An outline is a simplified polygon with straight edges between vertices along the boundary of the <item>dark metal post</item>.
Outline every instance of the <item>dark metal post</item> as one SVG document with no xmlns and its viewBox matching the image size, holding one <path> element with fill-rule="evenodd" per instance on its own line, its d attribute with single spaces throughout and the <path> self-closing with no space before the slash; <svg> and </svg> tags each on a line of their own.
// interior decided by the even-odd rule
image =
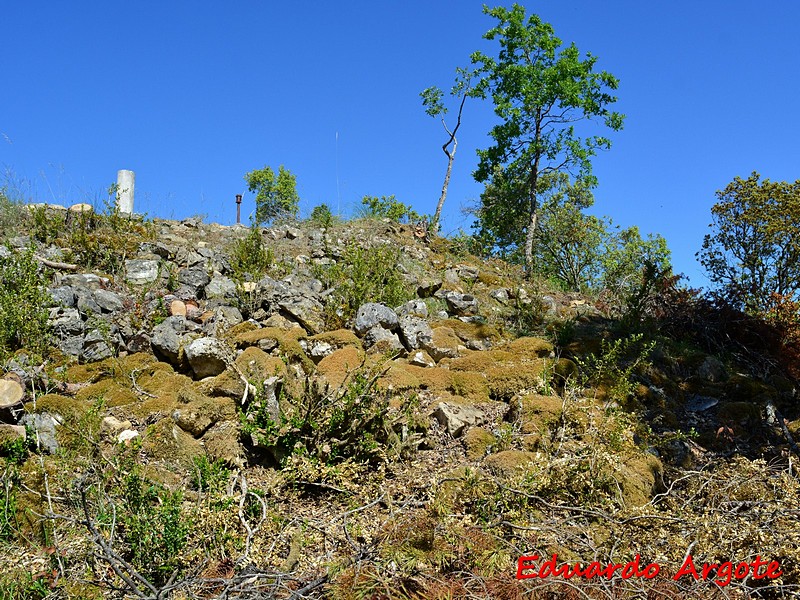
<svg viewBox="0 0 800 600">
<path fill-rule="evenodd" d="M 242 197 L 241 193 L 236 195 L 237 213 L 237 218 L 236 223 L 240 225 L 240 209 L 242 201 Z"/>
</svg>

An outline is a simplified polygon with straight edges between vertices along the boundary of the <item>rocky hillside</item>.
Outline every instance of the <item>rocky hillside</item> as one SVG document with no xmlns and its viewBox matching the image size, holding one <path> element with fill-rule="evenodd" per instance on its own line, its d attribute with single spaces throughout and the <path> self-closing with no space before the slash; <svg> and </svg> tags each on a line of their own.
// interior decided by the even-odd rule
<svg viewBox="0 0 800 600">
<path fill-rule="evenodd" d="M 207 224 L 196 218 L 177 222 L 95 214 L 89 208 L 31 206 L 5 220 L 0 301 L 4 331 L 0 388 L 0 598 L 70 598 L 784 598 L 800 594 L 800 539 L 794 380 L 738 348 L 710 348 L 662 328 L 643 332 L 604 303 L 525 282 L 514 266 L 473 258 L 456 242 L 429 236 L 411 226 L 377 220 L 294 224 L 255 229 Z M 595 575 L 555 576 L 538 568 L 555 554 L 557 565 L 595 564 Z M 633 572 L 600 570 L 632 561 L 643 568 Z M 518 572 L 520 556 L 538 556 L 530 570 Z"/>
</svg>

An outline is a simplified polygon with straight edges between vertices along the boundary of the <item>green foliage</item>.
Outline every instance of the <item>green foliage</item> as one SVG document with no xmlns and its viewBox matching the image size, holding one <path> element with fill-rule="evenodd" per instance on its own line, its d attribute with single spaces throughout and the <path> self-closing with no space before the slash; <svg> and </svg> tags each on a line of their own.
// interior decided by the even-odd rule
<svg viewBox="0 0 800 600">
<path fill-rule="evenodd" d="M 330 208 L 327 204 L 323 203 L 313 208 L 310 216 L 310 220 L 321 227 L 328 228 L 335 222 L 335 219 Z"/>
<path fill-rule="evenodd" d="M 407 222 L 413 223 L 422 220 L 422 217 L 410 207 L 397 200 L 394 195 L 380 197 L 364 196 L 362 200 L 362 207 L 360 216 L 368 218 L 387 218 L 398 223 Z"/>
<path fill-rule="evenodd" d="M 18 230 L 19 224 L 22 220 L 25 213 L 26 207 L 20 202 L 13 199 L 5 187 L 0 187 L 0 236 L 3 238 L 14 234 Z"/>
<path fill-rule="evenodd" d="M 275 261 L 273 249 L 267 247 L 261 234 L 260 227 L 254 224 L 244 239 L 237 240 L 232 249 L 231 265 L 233 269 L 234 279 L 241 281 L 248 279 L 258 280 L 269 271 Z"/>
<path fill-rule="evenodd" d="M 53 595 L 52 582 L 43 574 L 34 575 L 30 573 L 26 573 L 24 580 L 9 578 L 4 577 L 0 578 L 0 598 L 7 600 L 43 600 Z"/>
<path fill-rule="evenodd" d="M 375 391 L 375 383 L 380 373 L 363 368 L 352 373 L 346 382 L 337 390 L 330 390 L 307 379 L 302 396 L 281 404 L 292 406 L 287 414 L 281 414 L 280 424 L 271 418 L 262 399 L 256 398 L 247 408 L 243 415 L 243 432 L 255 438 L 260 446 L 268 449 L 271 454 L 283 467 L 291 456 L 301 455 L 328 465 L 335 465 L 346 461 L 373 462 L 383 460 L 385 445 L 395 438 L 387 419 L 388 397 Z"/>
<path fill-rule="evenodd" d="M 622 129 L 623 116 L 608 109 L 617 99 L 609 93 L 618 87 L 618 79 L 606 72 L 593 72 L 597 58 L 588 54 L 583 60 L 575 44 L 564 47 L 551 26 L 535 15 L 526 18 L 524 7 L 515 3 L 511 9 L 483 7 L 485 12 L 500 22 L 484 35 L 487 40 L 499 40 L 500 50 L 497 59 L 476 51 L 472 56 L 479 80 L 474 94 L 482 97 L 492 96 L 497 116 L 502 120 L 490 132 L 495 144 L 486 150 L 479 150 L 479 165 L 474 175 L 478 182 L 491 181 L 499 175 L 498 188 L 502 189 L 510 182 L 518 182 L 524 193 L 499 195 L 513 202 L 507 209 L 515 218 L 524 216 L 518 226 L 525 229 L 525 263 L 530 272 L 534 260 L 533 248 L 539 210 L 540 177 L 549 173 L 564 171 L 571 173 L 586 186 L 594 185 L 590 160 L 598 150 L 610 148 L 610 140 L 601 136 L 578 137 L 574 123 L 599 117 L 608 129 Z"/>
<path fill-rule="evenodd" d="M 718 201 L 712 208 L 711 232 L 705 236 L 702 248 L 698 255 L 712 282 L 718 286 L 723 296 L 734 305 L 753 313 L 763 312 L 770 306 L 772 293 L 795 299 L 800 288 L 800 180 L 793 183 L 761 181 L 759 173 L 753 172 L 748 179 L 736 178 L 722 190 L 716 193 Z"/>
<path fill-rule="evenodd" d="M 33 247 L 23 252 L 12 251 L 9 257 L 0 258 L 0 355 L 7 354 L 17 349 L 24 347 L 34 352 L 41 353 L 45 351 L 48 339 L 47 328 L 48 313 L 46 307 L 49 301 L 49 296 L 41 286 L 42 278 L 39 272 L 39 266 L 33 255 Z"/>
<path fill-rule="evenodd" d="M 137 467 L 123 479 L 118 517 L 122 525 L 122 537 L 129 550 L 129 561 L 142 574 L 158 585 L 163 584 L 177 567 L 177 556 L 186 544 L 190 524 L 181 516 L 182 493 L 172 492 L 143 478 Z"/>
<path fill-rule="evenodd" d="M 256 225 L 271 222 L 279 218 L 297 216 L 299 201 L 299 196 L 296 190 L 296 177 L 281 164 L 277 176 L 269 166 L 249 172 L 244 177 L 250 192 L 256 193 L 256 209 L 254 221 Z"/>
<path fill-rule="evenodd" d="M 16 538 L 19 527 L 17 521 L 17 492 L 21 483 L 19 472 L 16 465 L 11 460 L 6 460 L 0 480 L 0 541 L 10 541 Z"/>
<path fill-rule="evenodd" d="M 590 354 L 587 358 L 577 360 L 580 369 L 584 385 L 603 386 L 607 388 L 609 398 L 624 404 L 632 396 L 636 386 L 633 376 L 637 370 L 649 365 L 648 359 L 655 346 L 655 342 L 646 342 L 643 334 L 634 334 L 627 337 L 609 341 L 603 339 L 600 354 Z"/>
<path fill-rule="evenodd" d="M 228 481 L 231 473 L 230 469 L 226 468 L 223 460 L 219 459 L 211 462 L 206 455 L 202 455 L 193 459 L 194 467 L 191 482 L 192 488 L 194 489 L 212 494 L 219 494 L 223 492 Z"/>
<path fill-rule="evenodd" d="M 414 297 L 397 268 L 400 257 L 400 250 L 390 246 L 378 246 L 366 249 L 351 244 L 346 249 L 340 260 L 335 264 L 315 269 L 315 275 L 328 287 L 334 287 L 335 291 L 329 298 L 326 305 L 326 322 L 331 329 L 343 326 L 354 317 L 356 312 L 361 305 L 368 302 L 381 302 L 391 306 L 395 306 Z"/>
</svg>

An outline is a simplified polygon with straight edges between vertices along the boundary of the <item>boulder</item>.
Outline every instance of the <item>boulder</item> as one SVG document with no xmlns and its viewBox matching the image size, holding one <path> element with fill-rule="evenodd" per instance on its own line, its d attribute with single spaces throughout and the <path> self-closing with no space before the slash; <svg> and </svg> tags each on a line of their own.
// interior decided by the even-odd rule
<svg viewBox="0 0 800 600">
<path fill-rule="evenodd" d="M 169 317 L 155 327 L 152 332 L 151 339 L 151 344 L 156 356 L 174 365 L 178 365 L 181 347 L 182 335 L 186 330 L 186 317 L 177 315 Z"/>
<path fill-rule="evenodd" d="M 237 294 L 237 288 L 235 282 L 228 277 L 219 275 L 212 278 L 205 287 L 205 295 L 207 299 L 218 298 L 236 298 Z"/>
<path fill-rule="evenodd" d="M 376 325 L 365 334 L 363 339 L 365 347 L 369 349 L 370 353 L 394 353 L 404 351 L 405 349 L 397 334 L 387 329 L 382 328 L 380 325 Z"/>
<path fill-rule="evenodd" d="M 403 343 L 408 350 L 414 350 L 420 348 L 425 344 L 429 344 L 432 339 L 433 332 L 428 322 L 422 318 L 414 316 L 402 316 L 399 320 L 399 329 L 400 337 Z"/>
<path fill-rule="evenodd" d="M 465 428 L 479 423 L 483 421 L 484 415 L 480 409 L 472 406 L 465 406 L 441 402 L 434 411 L 433 415 L 452 437 L 458 437 L 464 432 Z"/>
<path fill-rule="evenodd" d="M 457 358 L 459 355 L 459 348 L 461 341 L 452 329 L 448 327 L 437 327 L 433 332 L 430 340 L 421 340 L 421 346 L 434 360 L 438 361 L 444 358 Z"/>
<path fill-rule="evenodd" d="M 155 282 L 158 278 L 159 274 L 159 261 L 147 259 L 131 259 L 125 261 L 126 279 L 127 282 L 135 285 L 143 285 Z"/>
<path fill-rule="evenodd" d="M 30 427 L 34 432 L 38 432 L 38 442 L 40 449 L 45 451 L 50 454 L 55 454 L 58 450 L 59 446 L 56 437 L 56 425 L 60 425 L 62 421 L 60 417 L 49 413 L 44 412 L 37 414 L 25 414 L 20 421 L 20 425 L 24 427 Z"/>
<path fill-rule="evenodd" d="M 468 316 L 478 314 L 478 300 L 473 296 L 468 294 L 464 294 L 457 292 L 451 291 L 446 293 L 444 298 L 448 305 L 450 312 L 460 316 Z"/>
<path fill-rule="evenodd" d="M 215 376 L 223 372 L 226 368 L 231 355 L 230 351 L 222 341 L 213 337 L 202 337 L 193 341 L 186 347 L 185 351 L 186 357 L 196 377 L 201 378 Z"/>
<path fill-rule="evenodd" d="M 399 325 L 397 315 L 392 309 L 385 305 L 376 303 L 367 303 L 358 308 L 354 324 L 354 329 L 358 335 L 363 336 L 369 331 L 377 327 L 389 330 L 394 330 Z"/>
<path fill-rule="evenodd" d="M 111 291 L 102 289 L 98 289 L 93 292 L 93 299 L 97 306 L 104 312 L 115 312 L 121 310 L 123 307 L 123 300 L 119 295 Z"/>
<path fill-rule="evenodd" d="M 69 286 L 61 286 L 48 290 L 53 302 L 56 306 L 67 307 L 76 307 L 76 295 L 74 289 Z"/>
<path fill-rule="evenodd" d="M 407 302 L 394 309 L 398 317 L 410 316 L 422 318 L 428 318 L 428 308 L 424 300 L 416 299 Z"/>
<path fill-rule="evenodd" d="M 178 280 L 182 287 L 196 296 L 200 295 L 204 289 L 210 282 L 210 278 L 206 269 L 201 267 L 189 268 L 181 269 L 178 274 Z"/>
<path fill-rule="evenodd" d="M 308 333 L 315 334 L 324 331 L 325 325 L 323 315 L 323 306 L 315 299 L 305 296 L 295 296 L 291 298 L 282 300 L 278 304 L 281 309 L 303 326 Z"/>
</svg>

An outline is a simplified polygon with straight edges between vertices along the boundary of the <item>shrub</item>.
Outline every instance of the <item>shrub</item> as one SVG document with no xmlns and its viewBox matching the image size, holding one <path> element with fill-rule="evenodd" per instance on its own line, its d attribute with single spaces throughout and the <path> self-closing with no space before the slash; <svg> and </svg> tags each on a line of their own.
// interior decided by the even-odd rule
<svg viewBox="0 0 800 600">
<path fill-rule="evenodd" d="M 256 209 L 254 223 L 261 224 L 273 221 L 278 218 L 297 215 L 299 202 L 299 196 L 296 190 L 296 177 L 281 165 L 278 172 L 277 176 L 269 166 L 249 172 L 245 176 L 249 191 L 256 193 Z"/>
<path fill-rule="evenodd" d="M 49 301 L 49 297 L 44 289 L 40 287 L 41 279 L 38 263 L 34 257 L 32 248 L 22 252 L 13 251 L 8 257 L 0 258 L 0 354 L 6 354 L 23 347 L 37 353 L 43 352 L 47 345 L 47 325 L 48 313 L 45 307 Z"/>
<path fill-rule="evenodd" d="M 310 220 L 321 227 L 328 228 L 333 224 L 335 219 L 329 206 L 324 203 L 314 207 L 310 215 Z"/>
<path fill-rule="evenodd" d="M 273 250 L 267 247 L 261 234 L 260 227 L 253 225 L 245 238 L 236 242 L 233 247 L 232 256 L 232 265 L 234 278 L 244 282 L 249 274 L 254 280 L 259 279 L 268 272 L 275 260 Z"/>
<path fill-rule="evenodd" d="M 416 222 L 422 220 L 423 217 L 417 213 L 409 206 L 404 204 L 396 199 L 394 195 L 380 197 L 364 196 L 362 200 L 361 216 L 369 218 L 386 218 L 400 223 L 405 222 Z"/>
<path fill-rule="evenodd" d="M 336 264 L 316 269 L 315 275 L 328 287 L 334 287 L 335 291 L 328 300 L 326 307 L 326 320 L 329 327 L 340 328 L 354 317 L 356 312 L 361 305 L 368 302 L 381 302 L 393 307 L 413 297 L 397 268 L 400 257 L 400 249 L 388 246 L 382 246 L 366 249 L 350 244 L 346 249 L 340 261 Z"/>
</svg>

